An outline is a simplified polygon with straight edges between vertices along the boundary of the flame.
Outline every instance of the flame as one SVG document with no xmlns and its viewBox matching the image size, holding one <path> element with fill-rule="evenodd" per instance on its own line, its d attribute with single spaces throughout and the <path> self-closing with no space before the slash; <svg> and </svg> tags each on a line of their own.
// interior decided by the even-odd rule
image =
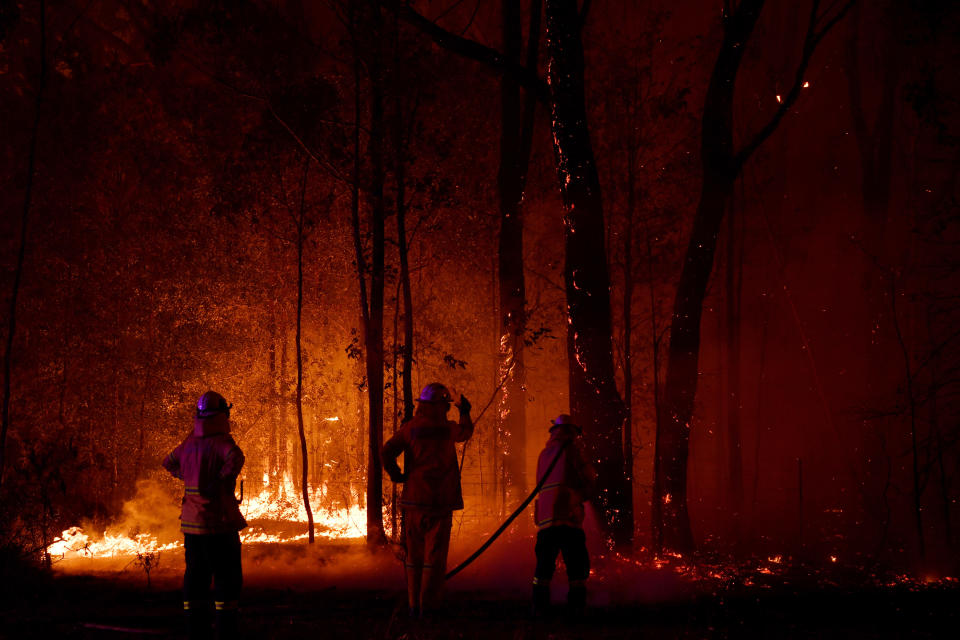
<svg viewBox="0 0 960 640">
<path fill-rule="evenodd" d="M 242 543 L 283 543 L 300 541 L 308 537 L 306 530 L 300 534 L 275 534 L 267 531 L 273 524 L 286 523 L 307 524 L 307 516 L 300 492 L 296 488 L 291 476 L 287 475 L 280 481 L 270 485 L 269 476 L 265 475 L 263 488 L 258 495 L 246 497 L 241 504 L 241 511 L 246 519 L 255 524 L 240 532 Z M 132 535 L 118 531 L 105 530 L 100 536 L 91 535 L 78 525 L 67 529 L 45 550 L 52 560 L 129 557 L 178 549 L 183 547 L 182 539 L 162 541 L 154 534 L 149 532 Z M 338 509 L 315 505 L 330 504 L 336 496 L 331 496 L 326 485 L 309 489 L 316 537 L 331 539 L 357 539 L 366 537 L 366 509 L 355 502 L 348 507 Z"/>
</svg>

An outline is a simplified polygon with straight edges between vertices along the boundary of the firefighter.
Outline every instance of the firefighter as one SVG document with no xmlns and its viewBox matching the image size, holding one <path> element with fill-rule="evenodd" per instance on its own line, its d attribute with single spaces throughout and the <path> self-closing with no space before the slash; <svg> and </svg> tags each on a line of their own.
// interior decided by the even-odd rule
<svg viewBox="0 0 960 640">
<path fill-rule="evenodd" d="M 454 443 L 467 441 L 473 432 L 469 401 L 461 394 L 459 404 L 459 422 L 448 421 L 446 417 L 452 402 L 450 391 L 441 383 L 430 383 L 422 389 L 414 417 L 403 425 L 399 431 L 384 444 L 381 452 L 384 468 L 394 483 L 404 483 L 401 501 L 406 552 L 405 566 L 407 579 L 409 612 L 412 617 L 427 616 L 436 611 L 439 605 L 445 578 L 453 511 L 463 509 L 460 474 Z M 405 468 L 402 473 L 396 460 L 403 452 Z"/>
<path fill-rule="evenodd" d="M 216 638 L 235 638 L 238 633 L 238 601 L 242 583 L 240 530 L 247 526 L 235 495 L 235 484 L 244 462 L 244 455 L 230 435 L 230 404 L 218 393 L 209 390 L 199 398 L 196 407 L 193 432 L 163 460 L 163 465 L 173 476 L 184 481 L 184 494 L 180 519 L 185 551 L 184 604 L 190 638 L 206 638 L 210 636 L 210 584 L 214 582 L 214 629 Z"/>
<path fill-rule="evenodd" d="M 596 472 L 584 458 L 578 441 L 583 430 L 566 414 L 560 414 L 552 423 L 548 440 L 538 459 L 537 478 L 542 479 L 555 458 L 557 460 L 545 481 L 535 503 L 535 520 L 538 530 L 536 545 L 536 566 L 533 584 L 533 609 L 535 614 L 542 614 L 550 605 L 550 582 L 555 571 L 557 555 L 562 553 L 569 583 L 568 604 L 571 615 L 582 615 L 586 602 L 586 581 L 589 575 L 590 566 L 583 527 L 585 501 L 591 496 L 595 486 Z"/>
</svg>

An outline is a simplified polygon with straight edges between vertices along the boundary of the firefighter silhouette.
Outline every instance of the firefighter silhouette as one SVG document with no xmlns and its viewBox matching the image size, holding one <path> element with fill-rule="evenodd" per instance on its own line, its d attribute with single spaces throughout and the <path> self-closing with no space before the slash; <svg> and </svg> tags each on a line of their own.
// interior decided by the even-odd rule
<svg viewBox="0 0 960 640">
<path fill-rule="evenodd" d="M 238 602 L 242 582 L 240 530 L 247 526 L 235 495 L 235 483 L 244 463 L 244 455 L 230 435 L 230 406 L 220 394 L 209 390 L 198 399 L 192 433 L 164 459 L 163 466 L 173 475 L 184 482 L 181 518 L 185 554 L 184 605 L 190 638 L 210 638 L 210 611 L 214 609 L 214 629 L 216 638 L 235 638 L 238 632 Z M 214 585 L 212 602 L 210 595 L 211 580 Z"/>
<path fill-rule="evenodd" d="M 452 404 L 451 392 L 441 383 L 430 383 L 422 389 L 414 417 L 403 425 L 400 430 L 382 446 L 383 467 L 395 483 L 405 483 L 400 502 L 403 513 L 409 612 L 412 616 L 429 615 L 439 607 L 445 578 L 453 511 L 463 509 L 460 473 L 454 444 L 468 440 L 473 432 L 469 401 L 461 394 L 459 405 L 459 423 L 445 418 Z M 396 459 L 405 452 L 405 469 L 401 472 Z"/>
<path fill-rule="evenodd" d="M 586 602 L 586 581 L 589 575 L 590 565 L 583 528 L 584 502 L 592 494 L 596 480 L 596 473 L 583 456 L 577 441 L 583 430 L 566 414 L 560 414 L 552 423 L 548 440 L 538 459 L 537 478 L 542 478 L 553 463 L 535 503 L 535 521 L 539 530 L 535 547 L 536 567 L 533 583 L 533 606 L 535 614 L 542 614 L 550 604 L 550 582 L 555 571 L 557 556 L 562 553 L 569 583 L 568 606 L 573 614 L 582 613 Z"/>
</svg>

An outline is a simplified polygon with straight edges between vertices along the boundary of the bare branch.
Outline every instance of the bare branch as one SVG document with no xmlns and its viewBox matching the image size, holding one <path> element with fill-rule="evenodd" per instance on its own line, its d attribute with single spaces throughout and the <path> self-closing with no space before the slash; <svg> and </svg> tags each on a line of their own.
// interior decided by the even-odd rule
<svg viewBox="0 0 960 640">
<path fill-rule="evenodd" d="M 828 20 L 823 28 L 817 30 L 817 25 L 826 18 L 827 13 L 818 17 L 819 0 L 814 0 L 812 6 L 805 37 L 801 59 L 797 68 L 792 86 L 782 100 L 779 107 L 768 123 L 734 156 L 733 163 L 734 171 L 739 170 L 757 148 L 775 131 L 783 117 L 787 114 L 797 100 L 805 84 L 804 77 L 813 54 L 817 46 L 822 39 L 846 14 L 854 4 L 856 0 L 847 0 L 834 16 Z"/>
<path fill-rule="evenodd" d="M 385 3 L 388 8 L 397 12 L 399 17 L 406 22 L 418 28 L 440 46 L 466 58 L 476 61 L 499 73 L 509 73 L 526 89 L 534 92 L 541 101 L 547 102 L 549 92 L 545 81 L 537 75 L 536 71 L 508 60 L 497 50 L 451 32 L 420 14 L 407 4 Z"/>
</svg>

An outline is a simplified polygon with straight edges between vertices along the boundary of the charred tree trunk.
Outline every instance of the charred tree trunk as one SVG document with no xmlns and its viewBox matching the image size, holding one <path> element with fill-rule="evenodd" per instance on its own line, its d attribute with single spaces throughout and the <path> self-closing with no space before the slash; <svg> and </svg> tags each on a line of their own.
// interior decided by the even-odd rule
<svg viewBox="0 0 960 640">
<path fill-rule="evenodd" d="M 568 317 L 567 349 L 570 373 L 569 382 L 571 413 L 584 429 L 590 460 L 597 465 L 599 490 L 597 500 L 607 532 L 616 546 L 630 545 L 633 533 L 632 488 L 623 455 L 624 404 L 616 387 L 612 348 L 609 282 L 604 235 L 604 221 L 600 185 L 587 125 L 583 83 L 584 61 L 580 31 L 581 21 L 575 0 L 546 0 L 547 43 L 552 127 L 557 170 L 563 199 L 566 255 L 564 270 Z"/>
<path fill-rule="evenodd" d="M 289 465 L 288 421 L 289 393 L 287 376 L 288 353 L 288 340 L 285 326 L 281 323 L 279 328 L 280 358 L 279 380 L 278 387 L 279 391 L 278 452 L 278 462 L 277 475 L 284 483 Z"/>
<path fill-rule="evenodd" d="M 23 208 L 21 216 L 19 241 L 8 315 L 6 343 L 4 352 L 2 413 L 0 419 L 0 486 L 2 486 L 5 474 L 7 436 L 10 424 L 11 379 L 12 375 L 12 355 L 17 326 L 16 319 L 17 306 L 25 259 L 27 231 L 32 200 L 39 125 L 47 74 L 45 0 L 39 0 L 40 52 L 38 80 L 36 90 L 34 119 L 32 124 L 27 159 L 27 169 Z"/>
<path fill-rule="evenodd" d="M 633 246 L 637 196 L 636 177 L 636 156 L 638 149 L 637 136 L 632 132 L 628 135 L 627 146 L 627 201 L 625 215 L 625 224 L 623 244 L 623 263 L 622 267 L 623 289 L 622 310 L 623 334 L 622 338 L 624 422 L 623 437 L 624 466 L 632 485 L 634 461 L 633 426 L 633 353 L 632 346 L 633 330 L 632 315 L 634 291 L 635 287 Z M 656 337 L 655 316 L 655 309 L 650 309 L 654 316 L 654 338 Z M 653 284 L 651 272 L 651 292 Z"/>
<path fill-rule="evenodd" d="M 310 503 L 308 473 L 308 449 L 304 425 L 302 401 L 303 393 L 302 328 L 303 291 L 303 263 L 305 195 L 309 163 L 309 158 L 304 163 L 304 170 L 301 188 L 301 199 L 297 227 L 297 300 L 296 323 L 296 358 L 297 366 L 296 405 L 301 453 L 301 487 L 302 497 L 308 520 L 308 540 L 310 544 L 314 544 L 314 525 L 312 509 Z"/>
<path fill-rule="evenodd" d="M 404 121 L 403 84 L 400 70 L 401 66 L 398 17 L 394 13 L 393 34 L 394 42 L 392 78 L 394 102 L 393 124 L 394 178 L 395 186 L 397 237 L 398 246 L 400 287 L 403 312 L 403 340 L 401 344 L 401 377 L 404 422 L 412 418 L 414 413 L 413 385 L 412 381 L 414 326 L 412 293 L 409 269 L 409 252 L 406 222 L 406 171 L 405 158 L 407 151 L 406 125 Z"/>
<path fill-rule="evenodd" d="M 383 527 L 382 507 L 383 503 L 382 472 L 380 457 L 383 429 L 384 365 L 383 342 L 384 269 L 385 239 L 384 161 L 383 145 L 384 135 L 384 95 L 382 34 L 383 22 L 379 3 L 371 2 L 363 5 L 362 26 L 354 22 L 354 72 L 356 89 L 355 108 L 356 124 L 354 132 L 354 174 L 352 210 L 353 231 L 360 288 L 361 313 L 364 335 L 368 405 L 368 429 L 366 501 L 367 517 L 367 543 L 372 544 L 384 544 L 386 540 Z M 359 214 L 360 147 L 359 141 L 360 99 L 360 57 L 362 49 L 368 53 L 367 66 L 370 77 L 370 128 L 368 152 L 371 168 L 369 191 L 369 203 L 371 212 L 372 262 L 370 272 L 370 293 L 368 301 L 366 285 L 366 265 L 362 244 Z M 368 27 L 362 30 L 370 36 L 361 43 L 359 26 Z"/>
<path fill-rule="evenodd" d="M 277 346 L 278 336 L 275 315 L 271 312 L 270 323 L 270 343 L 268 351 L 268 367 L 269 385 L 268 400 L 269 406 L 268 413 L 269 417 L 268 436 L 267 470 L 272 491 L 273 490 L 278 471 L 278 444 L 277 411 L 276 407 L 279 397 L 277 389 Z"/>
<path fill-rule="evenodd" d="M 526 322 L 526 297 L 523 264 L 523 195 L 531 148 L 535 94 L 528 90 L 521 102 L 520 84 L 513 75 L 504 73 L 500 81 L 501 127 L 498 183 L 500 230 L 498 247 L 499 343 L 500 362 L 498 379 L 503 381 L 503 392 L 499 405 L 500 428 L 505 449 L 504 472 L 506 485 L 522 495 L 526 492 L 526 383 L 524 355 Z M 522 44 L 520 6 L 515 0 L 502 0 L 501 5 L 503 56 L 512 63 L 519 64 Z M 532 0 L 527 51 L 527 67 L 536 70 L 538 53 L 541 7 L 540 0 Z"/>
</svg>

